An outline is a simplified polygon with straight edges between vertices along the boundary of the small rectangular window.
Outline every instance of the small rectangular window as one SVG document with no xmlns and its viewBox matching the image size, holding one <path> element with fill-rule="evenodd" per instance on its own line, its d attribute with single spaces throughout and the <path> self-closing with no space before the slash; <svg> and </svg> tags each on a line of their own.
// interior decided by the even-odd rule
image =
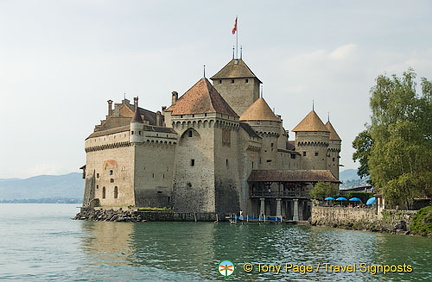
<svg viewBox="0 0 432 282">
<path fill-rule="evenodd" d="M 306 156 L 306 151 L 304 151 L 303 154 L 303 156 Z"/>
<path fill-rule="evenodd" d="M 231 83 L 234 83 L 234 79 L 233 80 L 232 78 Z"/>
<path fill-rule="evenodd" d="M 246 79 L 245 82 L 248 83 L 248 79 Z"/>
<path fill-rule="evenodd" d="M 192 158 L 190 163 L 192 167 L 193 166 L 195 165 L 195 160 L 193 159 Z"/>
<path fill-rule="evenodd" d="M 114 179 L 112 177 L 110 180 L 111 183 L 114 183 Z"/>
<path fill-rule="evenodd" d="M 318 152 L 315 152 L 315 156 L 318 156 Z"/>
<path fill-rule="evenodd" d="M 113 170 L 110 170 L 109 173 L 111 175 L 113 175 Z"/>
<path fill-rule="evenodd" d="M 291 159 L 295 159 L 296 157 L 296 155 L 295 154 L 291 154 Z"/>
<path fill-rule="evenodd" d="M 189 130 L 188 135 L 190 137 L 194 136 L 193 135 L 193 134 L 192 130 Z"/>
<path fill-rule="evenodd" d="M 118 188 L 119 187 L 115 186 L 114 191 L 114 198 L 117 199 L 118 197 Z"/>
<path fill-rule="evenodd" d="M 96 178 L 99 178 L 99 173 L 97 173 L 96 176 Z"/>
</svg>

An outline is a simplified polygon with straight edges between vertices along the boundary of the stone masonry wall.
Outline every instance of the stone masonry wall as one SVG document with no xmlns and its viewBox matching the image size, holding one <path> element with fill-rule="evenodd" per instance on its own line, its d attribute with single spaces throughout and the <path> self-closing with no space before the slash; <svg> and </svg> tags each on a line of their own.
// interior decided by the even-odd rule
<svg viewBox="0 0 432 282">
<path fill-rule="evenodd" d="M 134 192 L 133 185 L 134 163 L 134 149 L 129 142 L 129 131 L 106 135 L 87 139 L 85 144 L 87 152 L 86 156 L 86 189 L 89 195 L 94 193 L 94 197 L 99 200 L 101 207 L 114 207 L 134 205 Z M 90 184 L 95 187 L 89 187 Z M 87 181 L 93 179 L 93 181 Z"/>
<path fill-rule="evenodd" d="M 410 234 L 409 226 L 416 211 L 408 210 L 384 210 L 379 214 L 375 208 L 362 208 L 330 207 L 320 207 L 314 206 L 312 209 L 312 215 L 310 221 L 311 225 L 318 225 L 344 228 L 351 229 L 396 233 Z"/>
</svg>

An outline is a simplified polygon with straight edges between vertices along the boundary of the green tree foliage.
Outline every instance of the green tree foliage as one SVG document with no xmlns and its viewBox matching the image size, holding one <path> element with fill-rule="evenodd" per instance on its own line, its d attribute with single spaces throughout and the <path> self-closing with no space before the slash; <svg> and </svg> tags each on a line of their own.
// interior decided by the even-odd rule
<svg viewBox="0 0 432 282">
<path fill-rule="evenodd" d="M 400 78 L 395 75 L 388 77 L 381 74 L 376 80 L 376 84 L 371 90 L 370 106 L 372 111 L 371 124 L 367 129 L 359 134 L 353 144 L 356 151 L 353 156 L 354 160 L 359 160 L 363 173 L 368 172 L 375 187 L 382 191 L 385 198 L 389 204 L 410 207 L 415 197 L 424 196 L 432 196 L 432 83 L 424 78 L 421 80 L 422 96 L 416 93 L 415 73 L 410 69 Z"/>
<path fill-rule="evenodd" d="M 369 176 L 369 172 L 368 161 L 373 141 L 368 130 L 367 129 L 357 135 L 355 139 L 352 143 L 353 148 L 356 150 L 353 155 L 353 160 L 355 161 L 359 160 L 360 166 L 358 169 L 358 174 L 361 178 Z"/>
<path fill-rule="evenodd" d="M 323 200 L 325 197 L 334 196 L 338 193 L 338 189 L 337 188 L 334 184 L 327 182 L 317 182 L 313 188 L 311 189 L 310 194 L 313 199 L 316 199 Z"/>
<path fill-rule="evenodd" d="M 413 218 L 413 220 L 410 226 L 411 231 L 417 234 L 419 234 L 425 236 L 429 234 L 432 234 L 432 206 L 431 206 L 420 209 Z"/>
</svg>

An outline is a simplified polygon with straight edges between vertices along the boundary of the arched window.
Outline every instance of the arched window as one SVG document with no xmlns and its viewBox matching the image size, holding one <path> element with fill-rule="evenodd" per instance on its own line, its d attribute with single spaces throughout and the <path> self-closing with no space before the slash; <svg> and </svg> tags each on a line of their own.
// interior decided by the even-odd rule
<svg viewBox="0 0 432 282">
<path fill-rule="evenodd" d="M 102 198 L 105 199 L 106 197 L 106 189 L 104 186 L 102 189 Z"/>
<path fill-rule="evenodd" d="M 117 199 L 118 197 L 118 188 L 119 187 L 115 186 L 114 191 L 114 198 Z"/>
</svg>

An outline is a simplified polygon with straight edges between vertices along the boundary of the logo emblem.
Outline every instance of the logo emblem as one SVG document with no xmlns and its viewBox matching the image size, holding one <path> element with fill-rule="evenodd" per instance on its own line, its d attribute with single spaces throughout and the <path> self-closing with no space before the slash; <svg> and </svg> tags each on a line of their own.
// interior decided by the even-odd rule
<svg viewBox="0 0 432 282">
<path fill-rule="evenodd" d="M 221 261 L 218 266 L 218 270 L 221 275 L 225 277 L 227 277 L 233 274 L 235 269 L 235 268 L 234 264 L 231 261 L 227 260 L 223 260 L 225 261 Z"/>
</svg>

